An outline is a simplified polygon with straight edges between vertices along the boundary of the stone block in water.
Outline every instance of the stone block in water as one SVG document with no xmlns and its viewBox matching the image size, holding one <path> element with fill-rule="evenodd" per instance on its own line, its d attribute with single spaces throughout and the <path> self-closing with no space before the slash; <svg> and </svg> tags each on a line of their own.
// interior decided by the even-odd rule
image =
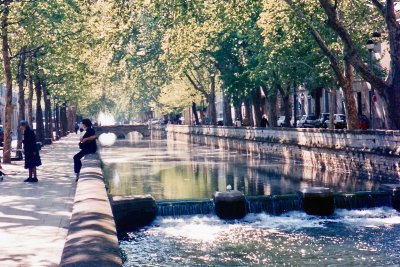
<svg viewBox="0 0 400 267">
<path fill-rule="evenodd" d="M 391 195 L 392 199 L 392 207 L 398 211 L 400 211 L 400 184 L 384 184 L 380 186 L 382 190 L 387 192 Z"/>
<path fill-rule="evenodd" d="M 334 199 L 332 191 L 328 188 L 320 187 L 312 187 L 306 188 L 301 190 L 300 192 L 303 198 L 303 207 L 305 212 L 310 215 L 328 216 L 333 214 L 335 209 L 334 203 Z"/>
<path fill-rule="evenodd" d="M 223 192 L 216 192 L 213 196 L 214 201 L 215 205 L 215 209 L 216 215 L 222 219 L 238 219 L 242 218 L 246 216 L 246 202 L 244 194 L 242 192 L 235 190 L 231 191 Z"/>
<path fill-rule="evenodd" d="M 155 199 L 150 195 L 138 195 L 136 196 L 113 196 L 112 201 L 112 209 L 114 218 L 117 228 L 118 232 L 125 232 L 133 230 L 139 227 L 148 225 L 155 219 L 157 210 Z"/>
</svg>

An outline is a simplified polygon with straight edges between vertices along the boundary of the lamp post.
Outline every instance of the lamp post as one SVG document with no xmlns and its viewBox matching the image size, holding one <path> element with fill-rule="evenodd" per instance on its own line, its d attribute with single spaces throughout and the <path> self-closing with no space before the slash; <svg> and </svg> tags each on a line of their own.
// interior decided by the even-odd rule
<svg viewBox="0 0 400 267">
<path fill-rule="evenodd" d="M 371 129 L 375 130 L 375 115 L 374 108 L 375 102 L 374 104 L 375 99 L 375 95 L 373 87 L 371 83 L 371 89 L 369 99 L 370 111 L 370 115 Z M 372 57 L 372 53 L 375 47 L 375 45 L 374 41 L 370 40 L 368 40 L 366 44 L 366 46 L 369 52 L 369 67 L 372 72 L 373 70 Z"/>
</svg>

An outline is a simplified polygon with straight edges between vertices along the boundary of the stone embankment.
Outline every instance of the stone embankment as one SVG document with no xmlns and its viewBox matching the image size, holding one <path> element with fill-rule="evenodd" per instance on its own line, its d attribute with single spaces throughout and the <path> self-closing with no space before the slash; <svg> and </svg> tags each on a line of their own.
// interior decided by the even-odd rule
<svg viewBox="0 0 400 267">
<path fill-rule="evenodd" d="M 382 175 L 396 177 L 400 177 L 400 131 L 358 131 L 311 129 L 271 128 L 248 128 L 175 125 L 169 125 L 166 129 L 168 137 L 177 140 L 183 140 L 195 143 L 229 149 L 234 149 L 265 158 L 278 158 L 284 163 L 299 162 L 306 166 L 311 166 L 323 170 L 346 172 L 360 172 L 373 175 Z"/>
<path fill-rule="evenodd" d="M 85 157 L 80 177 L 78 182 L 74 201 L 72 214 L 66 243 L 64 248 L 60 265 L 64 267 L 71 266 L 94 266 L 115 267 L 122 266 L 119 250 L 116 228 L 112 211 L 108 196 L 106 190 L 102 172 L 100 165 L 100 160 L 98 155 L 90 155 Z"/>
</svg>

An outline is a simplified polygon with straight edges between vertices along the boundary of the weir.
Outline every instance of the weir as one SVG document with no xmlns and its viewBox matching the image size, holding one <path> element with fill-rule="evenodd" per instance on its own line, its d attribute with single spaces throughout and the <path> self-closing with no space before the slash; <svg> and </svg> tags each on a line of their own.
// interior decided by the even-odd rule
<svg viewBox="0 0 400 267">
<path fill-rule="evenodd" d="M 160 201 L 156 202 L 157 208 L 157 215 L 160 216 L 173 216 L 173 217 L 185 215 L 194 215 L 207 214 L 211 214 L 215 212 L 214 206 L 214 202 L 209 199 L 200 199 L 196 200 L 192 200 L 172 201 Z"/>
<path fill-rule="evenodd" d="M 294 211 L 303 211 L 303 200 L 300 194 L 288 194 L 286 195 L 254 196 L 246 196 L 246 207 L 247 213 L 266 213 L 272 215 L 280 215 L 287 212 Z M 392 207 L 392 198 L 389 192 L 383 191 L 364 191 L 366 192 L 346 193 L 334 193 L 334 204 L 336 209 L 346 209 L 350 210 L 359 209 L 364 209 L 387 206 L 388 207 Z M 157 216 L 168 216 L 177 217 L 187 215 L 194 215 L 215 214 L 215 209 L 213 201 L 209 199 L 196 199 L 194 200 L 164 201 L 156 201 L 157 209 Z"/>
</svg>

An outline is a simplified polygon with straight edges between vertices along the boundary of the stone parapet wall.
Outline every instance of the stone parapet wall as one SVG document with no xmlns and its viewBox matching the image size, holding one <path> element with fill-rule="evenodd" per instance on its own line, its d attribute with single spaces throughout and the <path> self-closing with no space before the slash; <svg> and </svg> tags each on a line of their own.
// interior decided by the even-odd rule
<svg viewBox="0 0 400 267">
<path fill-rule="evenodd" d="M 400 131 L 356 131 L 336 130 L 293 128 L 278 128 L 224 127 L 190 126 L 172 125 L 168 125 L 167 130 L 180 133 L 220 137 L 265 142 L 298 145 L 309 147 L 347 149 L 359 149 L 365 151 L 377 152 L 391 149 L 393 155 L 400 155 Z"/>
<path fill-rule="evenodd" d="M 77 186 L 69 229 L 60 265 L 61 267 L 94 266 L 121 267 L 122 263 L 119 252 L 119 247 L 116 228 L 112 211 L 108 196 L 106 190 L 102 173 L 100 160 L 97 154 L 86 155 Z"/>
<path fill-rule="evenodd" d="M 392 131 L 378 132 L 374 134 L 370 132 L 346 131 L 335 131 L 312 129 L 262 129 L 248 128 L 183 126 L 171 125 L 167 127 L 168 138 L 228 149 L 233 149 L 260 156 L 264 158 L 278 158 L 284 163 L 288 164 L 294 162 L 324 170 L 339 172 L 360 172 L 371 175 L 376 175 L 400 177 L 400 131 Z"/>
</svg>

